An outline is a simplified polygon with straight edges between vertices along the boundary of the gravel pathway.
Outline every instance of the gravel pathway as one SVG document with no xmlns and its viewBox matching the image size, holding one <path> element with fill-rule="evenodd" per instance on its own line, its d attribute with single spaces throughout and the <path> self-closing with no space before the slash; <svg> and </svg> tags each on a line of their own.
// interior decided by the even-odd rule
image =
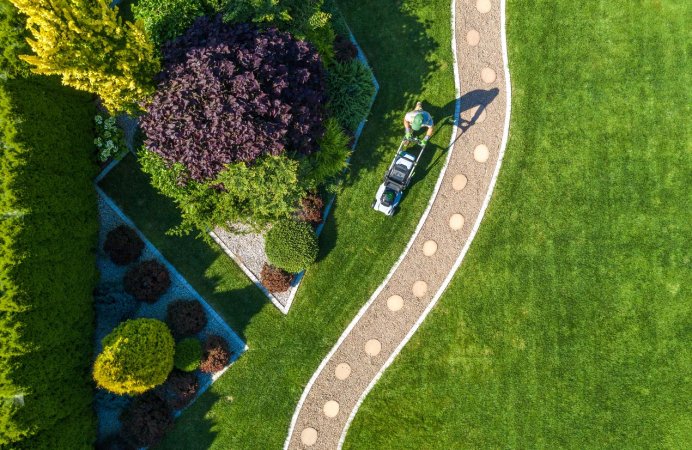
<svg viewBox="0 0 692 450">
<path fill-rule="evenodd" d="M 503 54 L 503 0 L 456 0 L 454 27 L 461 95 L 458 106 L 461 115 L 446 166 L 440 175 L 439 188 L 410 245 L 387 279 L 373 295 L 344 333 L 318 369 L 305 390 L 294 415 L 285 445 L 286 449 L 335 449 L 341 447 L 347 429 L 360 404 L 379 377 L 415 331 L 444 290 L 464 255 L 481 219 L 491 193 L 504 149 L 508 106 L 508 96 Z"/>
</svg>

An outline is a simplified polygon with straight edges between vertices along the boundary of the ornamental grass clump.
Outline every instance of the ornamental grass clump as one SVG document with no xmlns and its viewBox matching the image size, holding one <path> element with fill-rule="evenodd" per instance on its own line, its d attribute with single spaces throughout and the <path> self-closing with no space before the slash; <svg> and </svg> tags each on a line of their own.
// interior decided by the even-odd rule
<svg viewBox="0 0 692 450">
<path fill-rule="evenodd" d="M 134 229 L 124 225 L 120 225 L 112 230 L 108 233 L 104 245 L 104 250 L 109 257 L 115 264 L 123 266 L 131 263 L 139 259 L 144 249 L 145 245 Z"/>
<path fill-rule="evenodd" d="M 129 270 L 126 274 L 124 280 L 124 287 L 126 292 L 132 295 L 137 299 L 149 303 L 154 303 L 167 291 L 171 284 L 170 274 L 165 266 L 155 260 L 149 260 L 143 262 Z"/>
<path fill-rule="evenodd" d="M 227 164 L 242 162 L 251 164 L 261 156 L 282 154 L 288 151 L 307 156 L 318 150 L 318 140 L 324 132 L 326 93 L 322 64 L 313 46 L 307 42 L 294 39 L 290 34 L 273 28 L 262 31 L 248 24 L 228 25 L 217 19 L 199 18 L 185 35 L 163 46 L 164 70 L 161 75 L 158 89 L 141 121 L 142 128 L 146 135 L 145 145 L 150 150 L 162 156 L 169 164 L 182 163 L 191 179 L 197 181 L 213 179 Z"/>
<path fill-rule="evenodd" d="M 165 323 L 154 319 L 141 318 L 123 322 L 102 340 L 103 350 L 97 357 L 94 365 L 93 376 L 98 386 L 116 394 L 141 394 L 164 382 L 173 367 L 175 344 L 172 336 Z"/>
<path fill-rule="evenodd" d="M 202 344 L 197 338 L 187 338 L 181 340 L 176 344 L 174 360 L 174 366 L 178 369 L 185 372 L 191 372 L 195 370 L 200 366 L 202 354 Z"/>
<path fill-rule="evenodd" d="M 317 237 L 313 228 L 309 223 L 293 220 L 286 220 L 278 223 L 267 233 L 265 240 L 265 250 L 270 263 L 275 266 L 292 273 L 296 273 L 300 272 L 306 268 L 316 260 L 318 253 L 318 246 Z"/>
</svg>

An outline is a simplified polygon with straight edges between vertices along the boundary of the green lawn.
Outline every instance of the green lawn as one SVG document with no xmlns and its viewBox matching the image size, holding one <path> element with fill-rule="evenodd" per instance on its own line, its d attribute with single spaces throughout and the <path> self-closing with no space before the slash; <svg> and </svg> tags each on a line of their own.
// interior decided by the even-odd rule
<svg viewBox="0 0 692 450">
<path fill-rule="evenodd" d="M 546 1 L 512 0 L 508 6 L 509 57 L 514 91 L 510 142 L 493 201 L 467 258 L 437 307 L 365 401 L 350 430 L 345 449 L 570 448 L 689 448 L 692 441 L 690 289 L 690 185 L 690 67 L 688 63 L 690 5 L 676 0 L 621 2 L 556 0 Z"/>
<path fill-rule="evenodd" d="M 269 449 L 282 447 L 294 409 L 305 384 L 345 327 L 383 279 L 404 248 L 428 201 L 444 158 L 451 131 L 444 118 L 452 114 L 454 93 L 449 5 L 447 0 L 405 1 L 378 0 L 365 3 L 348 0 L 339 3 L 347 14 L 351 27 L 370 61 L 382 87 L 352 163 L 348 184 L 338 199 L 320 240 L 322 253 L 319 261 L 308 272 L 288 316 L 284 317 L 260 293 L 225 254 L 199 240 L 166 236 L 165 231 L 178 223 L 179 217 L 173 205 L 151 189 L 132 156 L 128 156 L 101 184 L 104 188 L 164 254 L 247 342 L 251 349 L 203 396 L 181 416 L 163 444 L 163 448 Z M 400 213 L 391 219 L 373 212 L 370 207 L 375 191 L 403 133 L 401 117 L 418 100 L 423 100 L 440 125 L 417 175 L 417 180 L 408 191 Z"/>
</svg>

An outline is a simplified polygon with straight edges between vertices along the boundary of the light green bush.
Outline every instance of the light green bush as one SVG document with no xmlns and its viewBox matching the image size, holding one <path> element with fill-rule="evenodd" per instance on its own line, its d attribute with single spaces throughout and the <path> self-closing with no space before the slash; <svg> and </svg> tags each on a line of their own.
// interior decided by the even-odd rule
<svg viewBox="0 0 692 450">
<path fill-rule="evenodd" d="M 202 349 L 201 342 L 196 338 L 185 338 L 178 342 L 176 345 L 174 361 L 174 365 L 176 368 L 186 372 L 191 372 L 197 369 L 201 363 Z"/>
<path fill-rule="evenodd" d="M 154 319 L 141 318 L 123 322 L 102 340 L 103 350 L 97 357 L 94 366 L 93 374 L 98 386 L 117 394 L 141 394 L 164 382 L 173 368 L 175 345 L 174 339 L 165 323 Z"/>
<path fill-rule="evenodd" d="M 205 6 L 207 2 L 204 0 L 139 0 L 137 3 L 132 5 L 132 11 L 136 19 L 142 21 L 147 32 L 148 32 L 155 44 L 160 45 L 183 34 L 187 28 L 191 26 L 197 17 L 205 15 Z"/>
<path fill-rule="evenodd" d="M 265 245 L 265 250 L 268 258 L 271 264 L 292 273 L 298 273 L 305 269 L 316 260 L 318 252 L 318 244 L 317 237 L 311 225 L 307 223 L 294 220 L 285 220 L 278 223 L 270 229 L 266 236 Z"/>
</svg>

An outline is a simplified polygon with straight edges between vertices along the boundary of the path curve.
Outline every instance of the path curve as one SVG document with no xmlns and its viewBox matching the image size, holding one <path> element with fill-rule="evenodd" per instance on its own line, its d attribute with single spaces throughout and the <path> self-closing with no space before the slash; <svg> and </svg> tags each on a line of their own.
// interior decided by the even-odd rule
<svg viewBox="0 0 692 450">
<path fill-rule="evenodd" d="M 507 142 L 511 97 L 505 38 L 505 0 L 452 0 L 452 46 L 454 54 L 457 97 L 457 118 L 452 135 L 449 152 L 429 204 L 409 244 L 385 280 L 359 312 L 322 362 L 305 389 L 294 414 L 284 449 L 318 449 L 330 450 L 341 448 L 350 424 L 364 398 L 423 321 L 444 291 L 461 262 L 475 235 L 491 196 Z"/>
</svg>

